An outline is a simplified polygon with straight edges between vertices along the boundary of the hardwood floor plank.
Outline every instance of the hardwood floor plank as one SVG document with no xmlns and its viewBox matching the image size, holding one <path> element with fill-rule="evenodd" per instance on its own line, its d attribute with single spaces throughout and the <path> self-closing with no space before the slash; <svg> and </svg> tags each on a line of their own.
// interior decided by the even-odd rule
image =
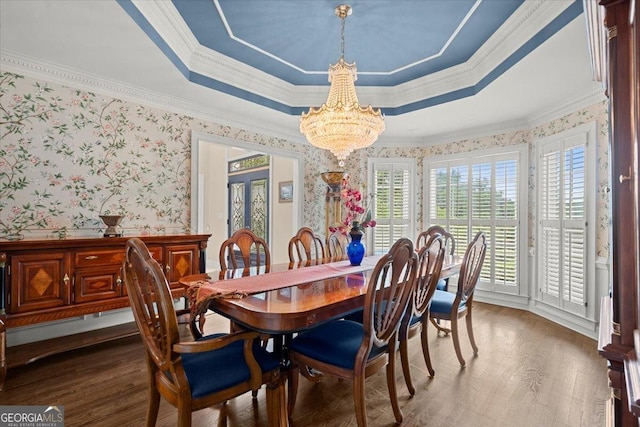
<svg viewBox="0 0 640 427">
<path fill-rule="evenodd" d="M 605 402 L 609 396 L 606 373 L 606 361 L 598 355 L 595 341 L 527 312 L 484 304 L 476 304 L 474 310 L 474 330 L 480 353 L 474 358 L 464 327 L 460 343 L 468 366 L 461 370 L 454 352 L 451 336 L 437 335 L 434 328 L 430 329 L 429 343 L 436 377 L 428 377 L 418 337 L 408 343 L 416 396 L 409 398 L 400 366 L 396 366 L 396 379 L 399 401 L 405 419 L 404 426 L 541 427 L 599 427 L 605 424 Z M 5 392 L 0 392 L 0 403 L 4 405 L 56 405 L 65 406 L 65 426 L 136 427 L 144 425 L 147 399 L 145 354 L 139 336 L 134 336 L 54 356 L 9 371 Z M 302 379 L 292 420 L 294 427 L 315 427 L 356 426 L 351 383 L 326 377 L 320 384 L 314 384 Z M 193 413 L 193 426 L 266 426 L 265 393 L 263 388 L 255 401 L 247 394 L 221 405 Z M 371 426 L 395 426 L 384 375 L 382 371 L 366 380 L 366 399 L 368 419 Z M 177 414 L 174 408 L 162 400 L 157 426 L 175 427 Z M 205 332 L 228 331 L 228 321 L 216 315 L 209 315 Z M 184 338 L 190 335 L 184 324 Z"/>
</svg>

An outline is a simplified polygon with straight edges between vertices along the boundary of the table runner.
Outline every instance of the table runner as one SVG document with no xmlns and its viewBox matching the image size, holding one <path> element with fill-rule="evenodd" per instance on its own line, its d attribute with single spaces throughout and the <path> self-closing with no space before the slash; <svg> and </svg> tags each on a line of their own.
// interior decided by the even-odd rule
<svg viewBox="0 0 640 427">
<path fill-rule="evenodd" d="M 241 298 L 251 294 L 259 293 L 293 286 L 314 281 L 318 281 L 344 275 L 366 271 L 374 268 L 380 256 L 364 257 L 361 266 L 351 266 L 348 260 L 282 271 L 272 272 L 259 275 L 231 279 L 200 281 L 191 284 L 187 290 L 188 298 L 189 296 L 192 317 L 205 312 L 210 301 L 217 298 Z"/>
</svg>

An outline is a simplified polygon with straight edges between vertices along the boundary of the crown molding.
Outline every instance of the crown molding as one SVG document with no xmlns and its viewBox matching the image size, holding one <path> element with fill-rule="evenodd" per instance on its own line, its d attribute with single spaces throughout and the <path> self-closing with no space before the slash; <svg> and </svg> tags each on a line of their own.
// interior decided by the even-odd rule
<svg viewBox="0 0 640 427">
<path fill-rule="evenodd" d="M 202 105 L 107 79 L 71 68 L 25 56 L 0 48 L 0 63 L 3 70 L 23 74 L 50 82 L 94 92 L 163 110 L 186 115 L 266 136 L 273 137 L 300 144 L 309 145 L 297 129 L 286 129 L 266 121 L 245 117 L 240 121 L 226 110 Z M 543 109 L 527 118 L 466 129 L 454 132 L 420 137 L 386 141 L 383 135 L 374 145 L 380 147 L 422 147 L 530 129 L 607 99 L 599 85 L 598 88 L 589 93 L 578 97 L 552 109 Z"/>
<path fill-rule="evenodd" d="M 561 1 L 535 1 L 525 2 L 478 50 L 467 62 L 430 75 L 401 84 L 394 88 L 388 88 L 393 91 L 391 95 L 385 93 L 384 88 L 376 88 L 376 95 L 372 100 L 377 106 L 388 107 L 395 107 L 408 104 L 477 85 L 483 79 L 531 39 L 543 28 L 564 11 L 573 1 L 565 0 Z M 364 92 L 365 88 L 361 87 L 357 90 Z"/>
<path fill-rule="evenodd" d="M 131 0 L 133 4 L 188 70 L 235 87 L 270 99 L 284 104 L 291 105 L 291 99 L 295 89 L 294 85 L 234 59 L 201 45 L 192 33 L 175 7 L 171 2 Z M 149 35 L 157 45 L 160 41 Z"/>
<path fill-rule="evenodd" d="M 607 99 L 604 93 L 604 89 L 598 84 L 599 87 L 586 94 L 577 97 L 555 108 L 549 109 L 544 109 L 530 116 L 528 120 L 529 126 L 531 129 L 549 122 L 553 120 L 570 114 L 600 102 L 606 101 Z"/>
<path fill-rule="evenodd" d="M 400 140 L 388 141 L 381 140 L 378 147 L 429 147 L 454 142 L 514 132 L 528 129 L 529 127 L 527 120 L 521 119 L 511 121 L 492 124 L 459 130 L 454 132 L 439 134 Z"/>
<path fill-rule="evenodd" d="M 382 147 L 423 147 L 434 146 L 459 141 L 509 133 L 525 130 L 529 130 L 593 105 L 608 100 L 600 87 L 590 92 L 577 97 L 555 108 L 545 108 L 525 118 L 482 126 L 464 129 L 458 131 L 400 140 L 386 141 L 382 136 L 375 146 Z"/>
<path fill-rule="evenodd" d="M 5 49 L 0 49 L 0 62 L 2 70 L 26 75 L 31 77 L 66 86 L 85 90 L 171 112 L 181 114 L 227 126 L 238 128 L 261 135 L 277 138 L 297 143 L 306 143 L 303 136 L 297 132 L 291 131 L 280 126 L 275 126 L 265 121 L 245 117 L 240 121 L 225 109 L 197 104 L 186 100 L 168 96 L 158 92 L 151 91 L 94 75 L 72 68 L 22 55 Z"/>
<path fill-rule="evenodd" d="M 467 62 L 418 79 L 391 87 L 358 86 L 357 90 L 364 100 L 363 104 L 370 104 L 380 108 L 397 108 L 449 93 L 475 86 L 572 4 L 574 0 L 536 1 L 525 1 L 500 28 Z M 162 40 L 153 40 L 156 44 L 165 43 L 189 71 L 293 108 L 303 108 L 320 105 L 327 99 L 327 85 L 294 85 L 236 60 L 200 45 L 172 3 L 140 0 L 131 0 L 133 4 L 158 34 Z M 189 74 L 184 77 L 190 79 Z"/>
</svg>

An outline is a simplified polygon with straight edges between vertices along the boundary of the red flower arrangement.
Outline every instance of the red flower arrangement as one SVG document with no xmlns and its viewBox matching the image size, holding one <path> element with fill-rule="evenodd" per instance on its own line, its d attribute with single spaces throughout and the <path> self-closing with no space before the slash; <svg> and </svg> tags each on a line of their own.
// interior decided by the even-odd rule
<svg viewBox="0 0 640 427">
<path fill-rule="evenodd" d="M 370 193 L 365 201 L 363 198 L 362 192 L 358 189 L 349 186 L 349 175 L 346 175 L 342 180 L 341 197 L 343 201 L 346 212 L 345 216 L 341 223 L 335 226 L 328 227 L 331 232 L 339 232 L 345 236 L 350 232 L 352 228 L 357 227 L 363 228 L 376 226 L 376 221 L 371 216 L 370 204 L 374 196 Z"/>
</svg>

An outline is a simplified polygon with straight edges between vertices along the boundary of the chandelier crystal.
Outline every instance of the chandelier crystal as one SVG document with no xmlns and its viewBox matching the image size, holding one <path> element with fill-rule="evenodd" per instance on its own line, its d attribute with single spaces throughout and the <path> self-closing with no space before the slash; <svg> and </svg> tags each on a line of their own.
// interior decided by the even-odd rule
<svg viewBox="0 0 640 427">
<path fill-rule="evenodd" d="M 341 5 L 335 8 L 335 13 L 341 20 L 341 56 L 337 64 L 329 66 L 329 80 L 331 84 L 327 102 L 318 108 L 313 107 L 306 113 L 302 113 L 300 124 L 300 130 L 311 144 L 317 147 L 331 151 L 338 158 L 340 166 L 344 166 L 344 160 L 352 151 L 370 146 L 374 143 L 385 128 L 383 117 L 380 109 L 374 109 L 371 105 L 364 107 L 359 104 L 355 89 L 355 80 L 357 80 L 357 72 L 355 62 L 350 64 L 344 61 L 344 30 L 345 18 L 353 12 L 349 5 Z"/>
</svg>

